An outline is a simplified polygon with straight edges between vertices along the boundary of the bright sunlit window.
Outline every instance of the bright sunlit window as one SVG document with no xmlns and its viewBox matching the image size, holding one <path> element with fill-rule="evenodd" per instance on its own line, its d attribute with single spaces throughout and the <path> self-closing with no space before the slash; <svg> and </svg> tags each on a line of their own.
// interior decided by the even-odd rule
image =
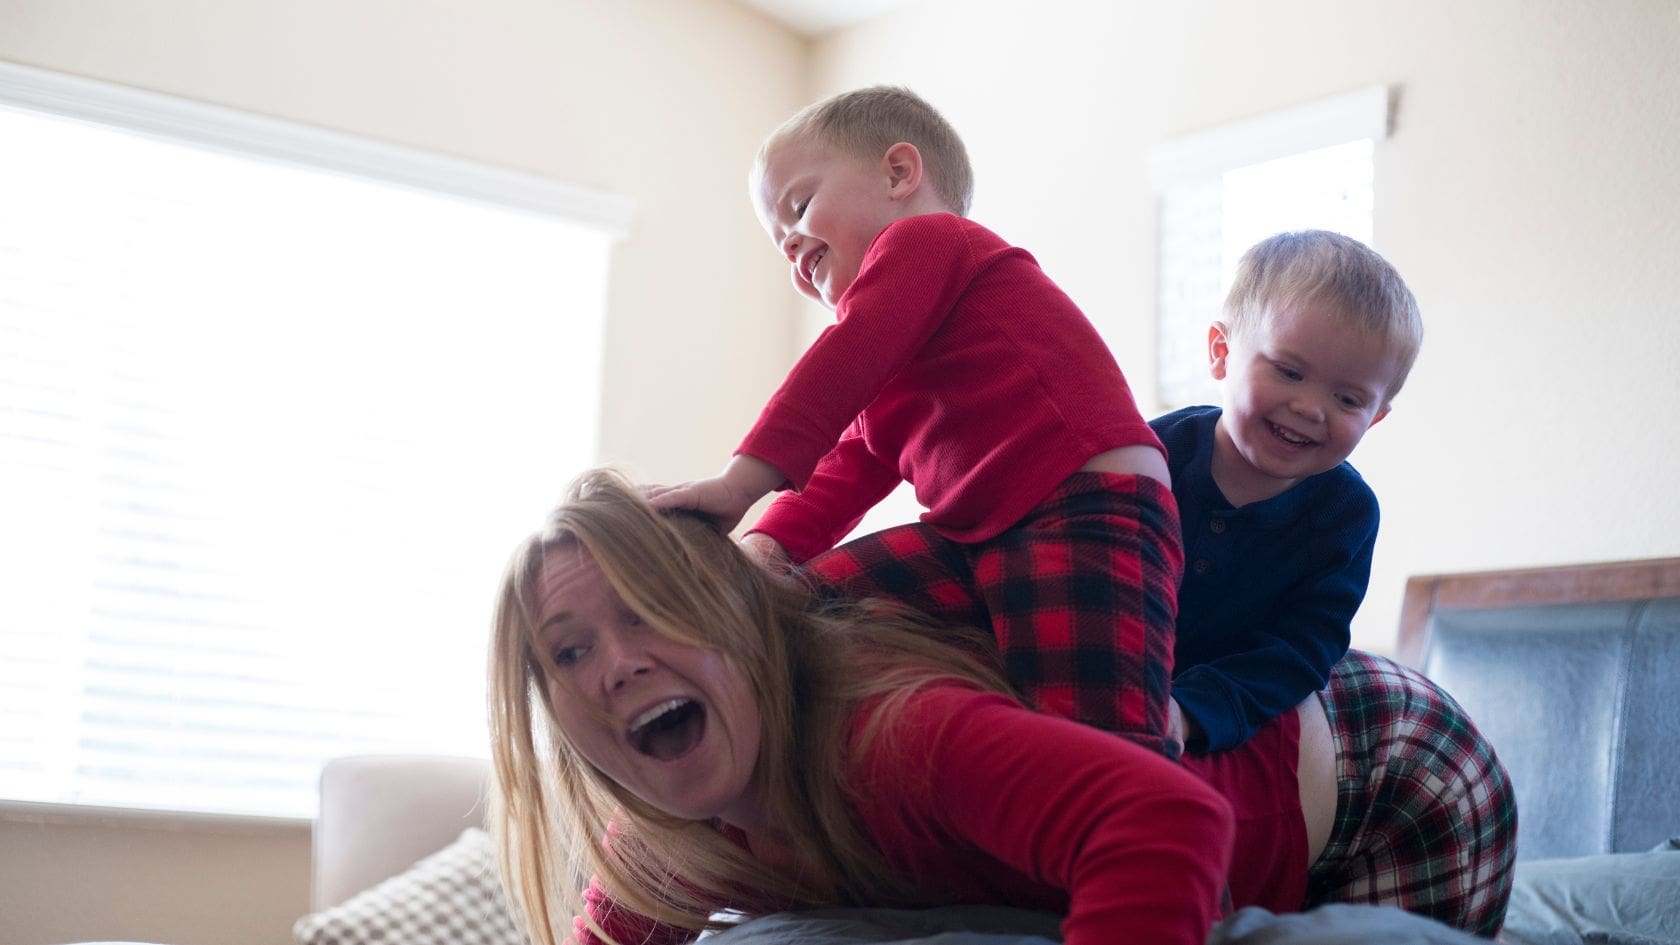
<svg viewBox="0 0 1680 945">
<path fill-rule="evenodd" d="M 148 134 L 14 101 L 0 114 L 0 434 L 0 799 L 311 817 L 321 760 L 366 750 L 485 755 L 484 652 L 496 580 L 515 542 L 535 527 L 571 477 L 594 461 L 606 271 L 613 228 L 552 207 L 559 184 L 182 103 L 199 140 L 256 127 L 266 157 L 148 129 Z M 173 115 L 172 100 L 146 97 L 139 111 Z M 345 173 L 345 164 L 390 170 L 389 174 Z"/>
<path fill-rule="evenodd" d="M 1260 239 L 1281 231 L 1312 228 L 1337 231 L 1370 244 L 1372 240 L 1374 193 L 1374 143 L 1387 135 L 1388 90 L 1376 87 L 1174 140 L 1152 155 L 1152 172 L 1160 194 L 1159 245 L 1157 396 L 1162 407 L 1219 402 L 1218 386 L 1207 373 L 1207 326 L 1217 318 L 1242 253 Z"/>
</svg>

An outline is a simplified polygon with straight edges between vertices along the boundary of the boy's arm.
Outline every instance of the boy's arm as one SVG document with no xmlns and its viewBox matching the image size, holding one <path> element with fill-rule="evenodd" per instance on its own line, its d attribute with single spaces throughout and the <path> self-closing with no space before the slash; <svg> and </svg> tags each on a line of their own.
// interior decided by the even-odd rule
<svg viewBox="0 0 1680 945">
<path fill-rule="evenodd" d="M 987 256 L 971 247 L 966 223 L 948 214 L 930 214 L 897 221 L 878 236 L 836 312 L 836 322 L 826 327 L 793 366 L 736 449 L 771 461 L 786 474 L 793 487 L 803 491 L 813 470 L 857 417 L 916 356 L 942 326 L 984 262 L 1009 249 L 1001 244 Z"/>
<path fill-rule="evenodd" d="M 869 452 L 858 424 L 854 423 L 831 452 L 824 456 L 802 490 L 782 493 L 751 528 L 749 535 L 765 535 L 778 542 L 790 562 L 798 565 L 833 547 L 854 529 L 865 513 L 894 489 L 901 480 L 897 471 Z"/>
<path fill-rule="evenodd" d="M 1376 501 L 1367 491 L 1368 500 L 1328 533 L 1321 533 L 1313 539 L 1337 543 L 1348 552 L 1335 556 L 1319 573 L 1306 576 L 1281 597 L 1263 625 L 1232 629 L 1233 652 L 1201 664 L 1185 667 L 1173 680 L 1172 697 L 1186 717 L 1186 749 L 1199 752 L 1227 749 L 1245 743 L 1261 725 L 1297 706 L 1306 696 L 1323 688 L 1335 663 L 1346 653 L 1350 642 L 1350 623 L 1366 592 L 1378 522 Z"/>
</svg>

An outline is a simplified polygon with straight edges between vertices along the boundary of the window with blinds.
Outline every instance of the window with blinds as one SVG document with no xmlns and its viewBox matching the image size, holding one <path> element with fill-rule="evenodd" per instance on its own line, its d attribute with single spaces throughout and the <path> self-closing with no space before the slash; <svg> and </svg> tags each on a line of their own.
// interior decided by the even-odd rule
<svg viewBox="0 0 1680 945">
<path fill-rule="evenodd" d="M 1207 326 L 1218 317 L 1242 252 L 1265 237 L 1286 230 L 1327 228 L 1371 244 L 1373 227 L 1375 142 L 1387 136 L 1389 91 L 1381 85 L 1167 142 L 1151 156 L 1151 170 L 1159 195 L 1159 244 L 1157 398 L 1163 408 L 1219 402 L 1219 385 L 1207 374 Z"/>
<path fill-rule="evenodd" d="M 0 799 L 310 817 L 321 760 L 366 750 L 485 755 L 484 667 L 493 592 L 505 558 L 595 453 L 605 275 L 617 204 L 575 198 L 554 183 L 219 110 L 35 73 L 0 75 L 0 213 Z"/>
</svg>

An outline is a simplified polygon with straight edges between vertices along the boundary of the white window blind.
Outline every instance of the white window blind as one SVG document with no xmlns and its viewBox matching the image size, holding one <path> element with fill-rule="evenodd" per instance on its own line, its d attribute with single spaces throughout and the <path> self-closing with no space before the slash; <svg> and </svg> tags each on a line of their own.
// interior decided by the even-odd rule
<svg viewBox="0 0 1680 945">
<path fill-rule="evenodd" d="M 135 94 L 70 82 L 71 104 L 42 111 L 36 94 L 0 107 L 0 508 L 0 799 L 311 817 L 320 761 L 362 750 L 485 754 L 484 657 L 495 581 L 507 555 L 578 471 L 594 462 L 606 272 L 612 229 L 602 225 L 599 199 L 567 214 L 553 183 L 153 96 L 141 100 L 127 129 L 104 122 Z M 62 90 L 56 80 L 27 73 L 26 86 Z M 191 133 L 159 130 L 183 114 Z"/>
<path fill-rule="evenodd" d="M 1374 200 L 1374 142 L 1387 134 L 1388 94 L 1380 85 L 1167 142 L 1151 156 L 1152 176 L 1160 193 L 1157 373 L 1157 397 L 1162 407 L 1218 402 L 1218 387 L 1207 372 L 1206 337 L 1208 325 L 1218 317 L 1242 252 L 1262 238 L 1281 231 L 1312 228 L 1337 231 L 1370 244 L 1372 240 Z"/>
</svg>

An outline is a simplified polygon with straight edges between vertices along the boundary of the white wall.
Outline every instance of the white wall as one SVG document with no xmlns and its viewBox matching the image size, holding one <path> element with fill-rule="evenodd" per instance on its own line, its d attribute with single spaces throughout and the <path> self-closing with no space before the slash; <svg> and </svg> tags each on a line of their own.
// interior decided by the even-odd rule
<svg viewBox="0 0 1680 945">
<path fill-rule="evenodd" d="M 609 294 L 602 454 L 657 479 L 689 477 L 719 468 L 793 357 L 796 316 L 785 273 L 753 217 L 744 189 L 747 166 L 760 138 L 803 101 L 807 44 L 759 15 L 723 0 L 150 0 L 0 0 L 0 60 L 125 84 L 537 173 L 631 197 L 637 203 L 632 235 L 615 250 Z M 307 910 L 309 828 L 303 824 L 242 832 L 192 819 L 170 824 L 62 814 L 46 819 L 0 810 L 0 943 L 34 945 L 91 938 L 148 940 L 184 945 L 289 943 L 290 921 Z"/>
<path fill-rule="evenodd" d="M 1375 243 L 1407 279 L 1422 304 L 1427 334 L 1420 360 L 1392 415 L 1371 433 L 1352 458 L 1380 495 L 1384 516 L 1369 595 L 1355 625 L 1357 645 L 1390 649 L 1404 580 L 1410 574 L 1680 554 L 1680 418 L 1680 4 L 1667 0 L 1583 4 L 1567 0 L 1279 0 L 1116 4 L 1070 0 L 926 0 L 818 43 L 815 95 L 881 81 L 907 83 L 940 106 L 964 134 L 977 169 L 976 217 L 1030 250 L 1101 326 L 1143 400 L 1153 391 L 1154 205 L 1144 170 L 1149 149 L 1167 137 L 1376 83 L 1399 86 L 1393 136 L 1377 146 Z"/>
<path fill-rule="evenodd" d="M 36 804 L 35 809 L 0 809 L 0 941 L 8 945 L 31 945 L 91 941 L 159 942 L 175 945 L 289 945 L 291 924 L 309 909 L 310 824 L 237 818 L 160 816 L 134 812 L 102 812 Z"/>
</svg>

